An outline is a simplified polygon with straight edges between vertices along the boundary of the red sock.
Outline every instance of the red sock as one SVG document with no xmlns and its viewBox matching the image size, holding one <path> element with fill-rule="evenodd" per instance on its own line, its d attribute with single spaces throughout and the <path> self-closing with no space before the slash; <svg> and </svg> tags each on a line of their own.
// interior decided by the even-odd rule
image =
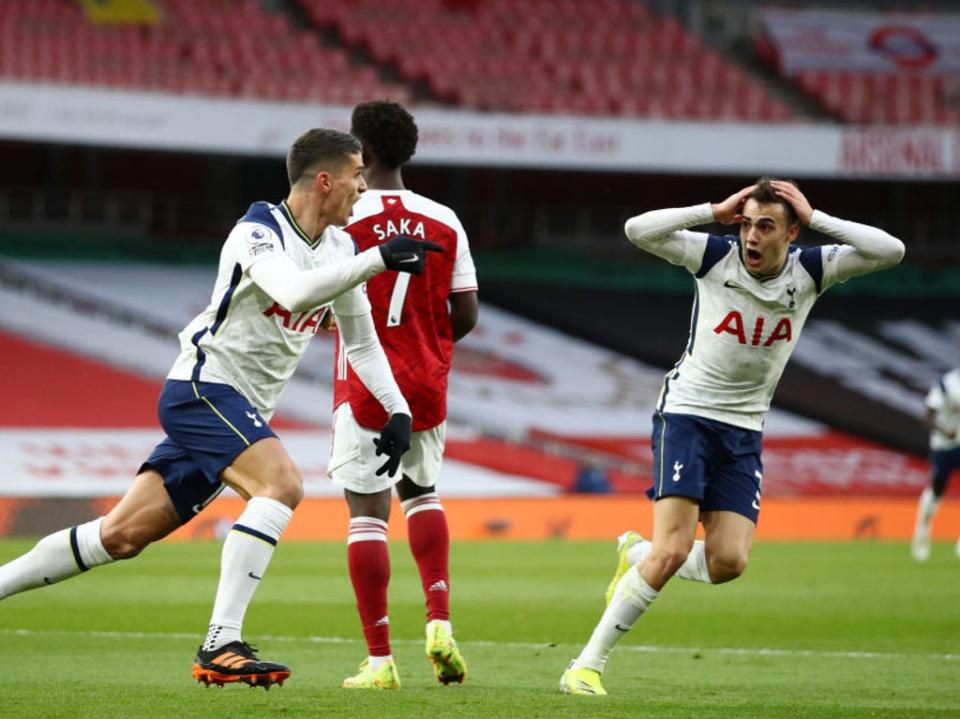
<svg viewBox="0 0 960 719">
<path fill-rule="evenodd" d="M 426 600 L 427 620 L 449 620 L 449 535 L 446 517 L 436 493 L 429 493 L 403 502 L 402 506 L 407 518 L 410 549 L 418 567 Z"/>
<path fill-rule="evenodd" d="M 390 576 L 390 567 L 386 536 L 387 523 L 381 520 L 369 517 L 357 517 L 350 520 L 347 551 L 349 572 L 357 601 L 357 607 L 370 656 L 385 656 L 391 654 L 389 635 L 389 621 L 387 613 L 387 588 Z"/>
</svg>

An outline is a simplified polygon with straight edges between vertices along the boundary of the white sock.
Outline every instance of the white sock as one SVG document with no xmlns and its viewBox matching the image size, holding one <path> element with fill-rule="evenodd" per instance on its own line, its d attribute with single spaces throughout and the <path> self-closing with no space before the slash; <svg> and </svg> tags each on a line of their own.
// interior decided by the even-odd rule
<svg viewBox="0 0 960 719">
<path fill-rule="evenodd" d="M 704 541 L 700 540 L 696 540 L 694 545 L 683 564 L 677 572 L 676 576 L 686 579 L 706 583 L 712 583 L 709 574 L 706 562 Z"/>
<path fill-rule="evenodd" d="M 706 583 L 712 583 L 708 572 L 706 563 L 704 541 L 696 540 L 684 563 L 675 575 L 684 579 Z M 633 545 L 627 552 L 628 561 L 635 565 L 643 561 L 649 553 L 653 543 L 645 539 Z"/>
<path fill-rule="evenodd" d="M 442 625 L 449 635 L 452 636 L 452 623 L 448 620 L 442 620 L 436 619 L 428 622 L 425 627 L 426 631 L 427 638 L 429 638 L 430 634 L 431 627 L 435 625 Z"/>
<path fill-rule="evenodd" d="M 631 565 L 636 565 L 641 563 L 649 553 L 652 547 L 652 542 L 648 540 L 644 539 L 630 546 L 627 552 L 627 559 Z"/>
<path fill-rule="evenodd" d="M 255 497 L 249 500 L 245 510 L 236 521 L 224 542 L 221 561 L 221 573 L 207 637 L 202 647 L 203 651 L 211 651 L 234 641 L 240 641 L 243 621 L 246 610 L 272 557 L 276 545 L 292 515 L 292 510 L 278 501 L 263 497 Z"/>
<path fill-rule="evenodd" d="M 416 514 L 422 511 L 436 510 L 443 511 L 443 507 L 440 501 L 438 493 L 434 492 L 430 492 L 401 502 L 401 506 L 407 519 Z"/>
<path fill-rule="evenodd" d="M 660 594 L 648 585 L 634 565 L 621 579 L 617 586 L 612 599 L 597 625 L 587 644 L 573 664 L 574 667 L 586 667 L 602 673 L 610 653 L 614 646 L 633 626 Z"/>
<path fill-rule="evenodd" d="M 925 535 L 929 534 L 930 524 L 940 504 L 940 500 L 935 496 L 932 488 L 928 486 L 922 492 L 919 500 L 918 507 L 915 534 L 921 534 Z"/>
<path fill-rule="evenodd" d="M 58 531 L 43 538 L 28 552 L 0 567 L 0 599 L 20 592 L 55 583 L 81 573 L 91 568 L 114 561 L 104 548 L 100 538 L 100 528 L 104 518 L 100 517 L 84 524 Z"/>
<path fill-rule="evenodd" d="M 371 669 L 375 671 L 382 665 L 388 661 L 392 661 L 393 659 L 392 654 L 388 655 L 382 656 L 368 656 L 368 664 Z"/>
</svg>

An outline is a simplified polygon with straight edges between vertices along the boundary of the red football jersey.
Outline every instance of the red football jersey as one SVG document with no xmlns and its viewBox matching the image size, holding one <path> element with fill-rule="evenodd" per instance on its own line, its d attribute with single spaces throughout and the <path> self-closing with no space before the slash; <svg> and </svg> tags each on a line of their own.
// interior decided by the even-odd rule
<svg viewBox="0 0 960 719">
<path fill-rule="evenodd" d="M 445 420 L 447 387 L 453 344 L 448 299 L 451 293 L 477 290 L 477 279 L 466 235 L 455 213 L 449 208 L 408 190 L 367 190 L 354 207 L 351 223 L 346 229 L 361 251 L 380 244 L 399 234 L 441 245 L 445 251 L 428 253 L 425 272 L 418 276 L 392 271 L 384 272 L 367 281 L 367 291 L 377 332 L 397 382 L 412 411 L 414 431 L 422 431 L 436 426 Z M 338 334 L 334 387 L 334 408 L 349 400 L 355 418 L 360 426 L 379 430 L 388 419 L 385 410 L 359 379 L 350 366 Z"/>
</svg>

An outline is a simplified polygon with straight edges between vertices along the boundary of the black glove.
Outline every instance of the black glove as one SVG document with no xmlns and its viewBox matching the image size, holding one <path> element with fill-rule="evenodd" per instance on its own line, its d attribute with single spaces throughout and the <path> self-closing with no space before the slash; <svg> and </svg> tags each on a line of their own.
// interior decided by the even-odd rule
<svg viewBox="0 0 960 719">
<path fill-rule="evenodd" d="M 401 457 L 411 446 L 412 416 L 405 414 L 397 413 L 391 415 L 381 432 L 380 437 L 373 440 L 376 447 L 376 456 L 386 454 L 389 458 L 376 472 L 377 477 L 386 472 L 391 478 L 395 475 L 400 465 Z"/>
<path fill-rule="evenodd" d="M 423 273 L 425 265 L 427 251 L 443 252 L 443 247 L 432 242 L 418 241 L 402 235 L 398 235 L 378 247 L 387 269 L 419 275 Z"/>
</svg>

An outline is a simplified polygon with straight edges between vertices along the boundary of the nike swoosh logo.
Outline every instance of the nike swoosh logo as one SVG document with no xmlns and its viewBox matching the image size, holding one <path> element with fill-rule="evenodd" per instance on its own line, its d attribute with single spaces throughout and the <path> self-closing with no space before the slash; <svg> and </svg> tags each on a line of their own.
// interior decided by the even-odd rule
<svg viewBox="0 0 960 719">
<path fill-rule="evenodd" d="M 757 510 L 761 510 L 760 509 L 758 502 L 754 501 L 752 504 L 752 507 Z"/>
<path fill-rule="evenodd" d="M 262 579 L 262 577 L 256 575 L 251 571 L 252 572 L 248 572 L 248 576 L 258 581 Z"/>
<path fill-rule="evenodd" d="M 743 290 L 746 289 L 742 286 L 728 280 L 724 282 L 724 287 L 727 288 L 739 290 Z"/>
<path fill-rule="evenodd" d="M 404 263 L 417 262 L 419 259 L 419 257 L 415 255 L 408 258 L 398 260 L 398 263 Z"/>
<path fill-rule="evenodd" d="M 630 629 L 622 626 L 618 623 L 616 624 L 615 625 L 615 629 L 621 632 L 625 633 L 630 631 Z"/>
</svg>

